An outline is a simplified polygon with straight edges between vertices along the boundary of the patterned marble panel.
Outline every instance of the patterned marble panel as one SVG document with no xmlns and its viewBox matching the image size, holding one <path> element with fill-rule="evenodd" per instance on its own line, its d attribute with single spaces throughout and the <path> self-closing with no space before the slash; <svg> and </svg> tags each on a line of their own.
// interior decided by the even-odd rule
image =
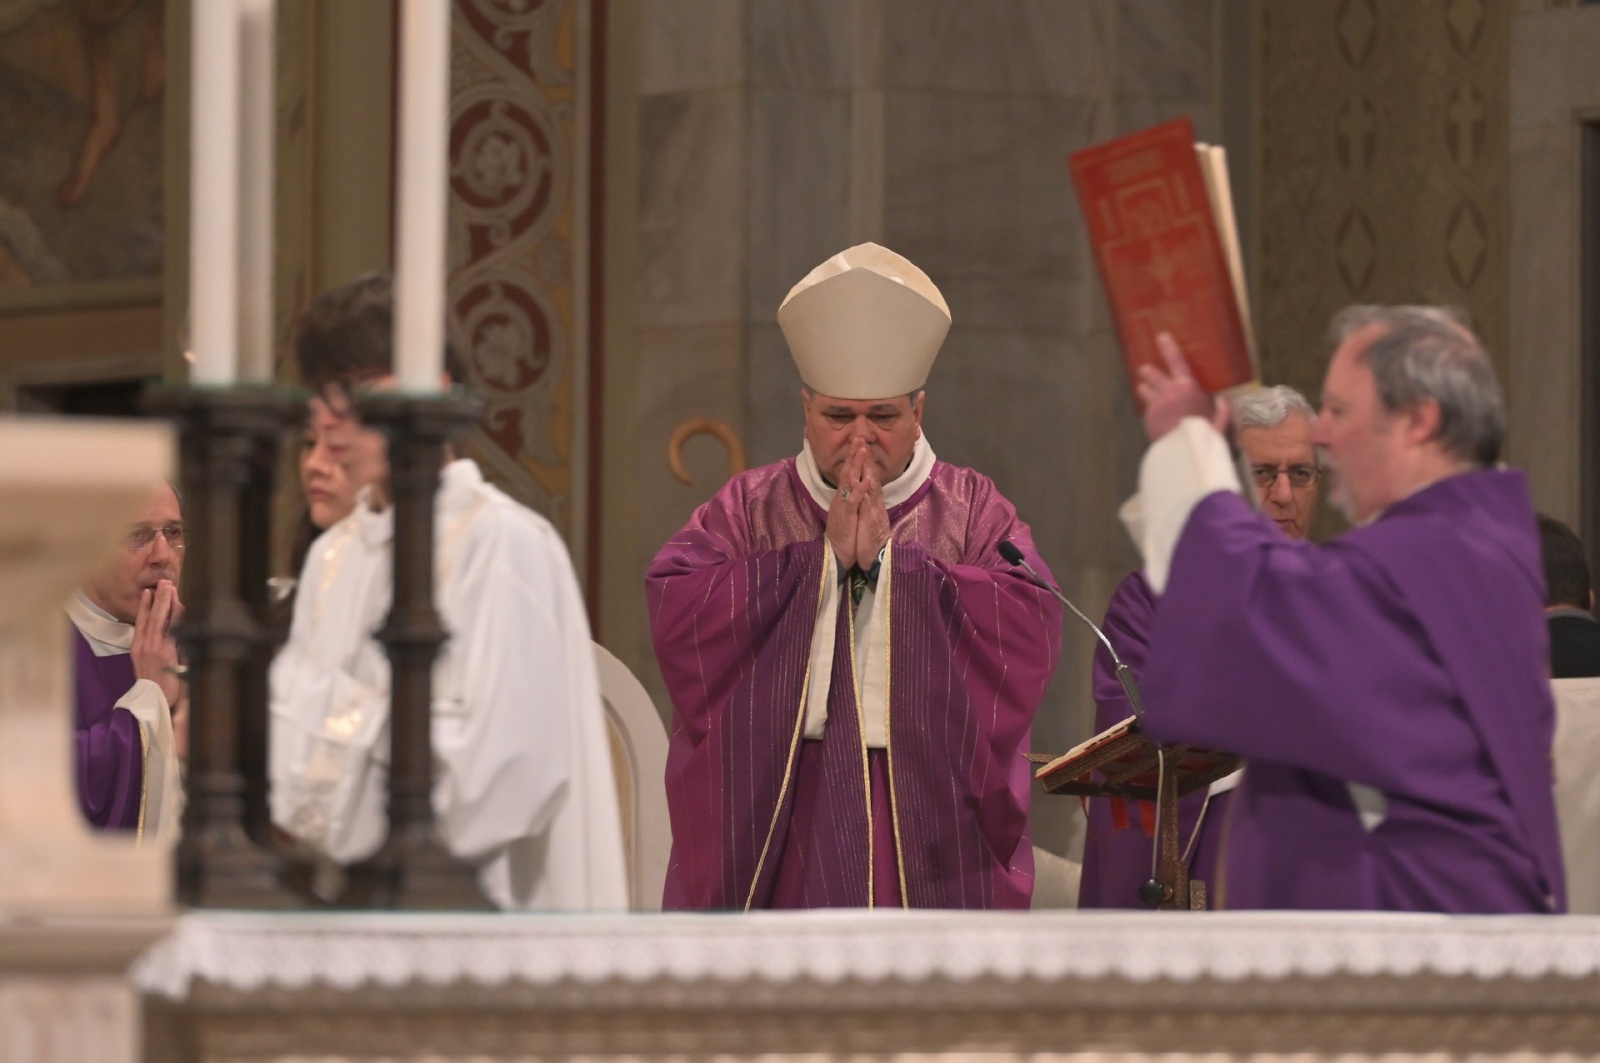
<svg viewBox="0 0 1600 1063">
<path fill-rule="evenodd" d="M 1010 94 L 1091 97 L 1103 95 L 1116 67 L 1112 42 L 1117 10 L 1128 5 L 1111 0 L 1008 0 L 1004 3 L 975 3 L 970 0 L 887 0 L 885 85 L 894 88 L 991 92 Z"/>
<path fill-rule="evenodd" d="M 748 15 L 745 0 L 642 0 L 639 69 L 639 92 L 646 95 L 728 87 L 743 84 L 747 75 L 745 38 Z"/>
<path fill-rule="evenodd" d="M 749 187 L 747 301 L 745 312 L 753 323 L 772 323 L 779 305 L 791 287 L 825 259 L 853 242 L 849 231 L 852 157 L 852 98 L 848 92 L 754 88 L 749 93 L 750 120 L 748 165 L 759 180 L 752 180 Z"/>
<path fill-rule="evenodd" d="M 1064 330 L 1070 327 L 1068 287 L 1090 282 L 1081 241 L 1081 224 L 1066 168 L 1068 152 L 1087 143 L 1095 105 L 1070 98 L 895 91 L 888 94 L 886 109 L 885 237 L 890 244 L 924 268 L 942 288 L 958 325 L 1033 330 Z"/>
<path fill-rule="evenodd" d="M 1213 17 L 1212 5 L 1191 0 L 1124 0 L 1116 6 L 1117 93 L 1125 97 L 1203 100 L 1210 95 Z"/>
<path fill-rule="evenodd" d="M 640 101 L 640 172 L 649 176 L 641 190 L 638 243 L 640 264 L 636 309 L 641 328 L 733 321 L 743 310 L 746 209 L 746 101 L 740 89 L 649 96 Z"/>
<path fill-rule="evenodd" d="M 1507 7 L 1452 0 L 1395 5 L 1359 0 L 1325 6 L 1269 0 L 1261 8 L 1260 279 L 1257 319 L 1266 378 L 1315 392 L 1326 350 L 1321 337 L 1334 310 L 1349 302 L 1444 302 L 1464 306 L 1503 368 L 1506 339 L 1507 148 L 1505 144 L 1509 15 Z"/>
<path fill-rule="evenodd" d="M 881 0 L 751 0 L 749 11 L 750 85 L 760 88 L 844 89 L 875 80 L 881 46 Z"/>
</svg>

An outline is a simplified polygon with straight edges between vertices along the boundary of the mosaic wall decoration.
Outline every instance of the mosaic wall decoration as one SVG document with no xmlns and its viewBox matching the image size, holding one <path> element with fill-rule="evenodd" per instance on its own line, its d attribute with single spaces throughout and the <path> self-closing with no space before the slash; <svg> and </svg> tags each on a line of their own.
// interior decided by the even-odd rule
<svg viewBox="0 0 1600 1063">
<path fill-rule="evenodd" d="M 487 399 L 481 434 L 469 449 L 492 482 L 551 519 L 571 544 L 581 533 L 573 497 L 581 463 L 577 413 L 584 398 L 578 392 L 580 318 L 586 309 L 585 264 L 581 238 L 587 220 L 579 213 L 577 192 L 586 170 L 582 59 L 588 40 L 579 0 L 457 0 L 454 19 L 450 156 L 450 312 L 453 338 L 464 357 L 471 384 Z"/>
</svg>

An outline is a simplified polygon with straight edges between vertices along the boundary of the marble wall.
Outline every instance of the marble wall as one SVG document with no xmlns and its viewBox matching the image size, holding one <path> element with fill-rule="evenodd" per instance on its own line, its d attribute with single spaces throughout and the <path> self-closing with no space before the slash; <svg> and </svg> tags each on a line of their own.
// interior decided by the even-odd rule
<svg viewBox="0 0 1600 1063">
<path fill-rule="evenodd" d="M 1581 529 L 1591 549 L 1591 562 L 1600 561 L 1600 487 L 1581 457 L 1586 417 L 1593 432 L 1597 406 L 1592 381 L 1600 336 L 1583 337 L 1582 219 L 1580 135 L 1586 122 L 1593 128 L 1600 109 L 1600 7 L 1529 2 L 1516 15 L 1512 25 L 1510 124 L 1511 178 L 1510 374 L 1511 458 L 1528 470 L 1538 506 Z M 1586 341 L 1591 375 L 1583 373 Z"/>
<path fill-rule="evenodd" d="M 652 0 L 637 7 L 638 238 L 635 276 L 634 515 L 631 527 L 607 532 L 633 536 L 624 563 L 639 580 L 654 553 L 728 474 L 724 455 L 710 439 L 690 443 L 686 459 L 697 483 L 683 486 L 668 476 L 664 447 L 675 426 L 689 417 L 716 416 L 740 432 L 754 465 L 794 454 L 800 443 L 799 383 L 773 315 L 789 287 L 825 257 L 858 241 L 873 239 L 912 258 L 939 284 L 952 309 L 954 325 L 930 381 L 926 433 L 940 457 L 990 474 L 1033 526 L 1040 551 L 1069 595 L 1095 616 L 1136 557 L 1113 512 L 1131 486 L 1142 441 L 1067 172 L 1067 154 L 1090 143 L 1182 114 L 1192 117 L 1201 137 L 1219 137 L 1221 0 Z M 1092 637 L 1076 628 L 1035 730 L 1036 748 L 1059 751 L 1088 734 L 1087 670 Z M 607 597 L 606 642 L 633 665 L 665 708 L 641 603 Z M 1068 848 L 1074 810 L 1044 802 L 1039 839 L 1059 852 Z"/>
<path fill-rule="evenodd" d="M 1477 0 L 1427 0 L 1399 5 L 1360 0 L 1339 3 L 1263 0 L 1260 16 L 1260 85 L 1259 262 L 1256 317 L 1264 377 L 1317 395 L 1327 355 L 1326 328 L 1335 310 L 1350 303 L 1449 303 L 1466 309 L 1504 374 L 1507 364 L 1507 192 L 1509 157 L 1506 137 L 1509 7 Z"/>
</svg>

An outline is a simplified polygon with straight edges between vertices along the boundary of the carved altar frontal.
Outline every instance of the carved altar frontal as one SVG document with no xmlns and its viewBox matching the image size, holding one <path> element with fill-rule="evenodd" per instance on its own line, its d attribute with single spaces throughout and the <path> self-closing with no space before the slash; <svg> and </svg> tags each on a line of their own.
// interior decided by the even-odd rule
<svg viewBox="0 0 1600 1063">
<path fill-rule="evenodd" d="M 518 1060 L 538 1058 L 971 1057 L 1273 1057 L 1464 1055 L 1531 1058 L 1600 1054 L 1600 919 L 1316 913 L 1135 913 L 983 914 L 859 911 L 746 915 L 552 916 L 378 914 L 320 915 L 192 914 L 136 965 L 134 976 L 147 1001 L 148 1060 Z"/>
</svg>

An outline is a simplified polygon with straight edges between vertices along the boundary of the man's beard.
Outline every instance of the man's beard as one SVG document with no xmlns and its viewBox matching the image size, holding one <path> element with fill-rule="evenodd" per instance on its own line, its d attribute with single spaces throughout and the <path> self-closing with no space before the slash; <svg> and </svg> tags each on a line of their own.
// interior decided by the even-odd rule
<svg viewBox="0 0 1600 1063">
<path fill-rule="evenodd" d="M 1329 485 L 1325 496 L 1327 501 L 1331 505 L 1352 525 L 1358 524 L 1355 514 L 1356 509 L 1355 502 L 1336 464 L 1323 452 L 1320 457 L 1323 476 L 1327 478 Z"/>
</svg>

